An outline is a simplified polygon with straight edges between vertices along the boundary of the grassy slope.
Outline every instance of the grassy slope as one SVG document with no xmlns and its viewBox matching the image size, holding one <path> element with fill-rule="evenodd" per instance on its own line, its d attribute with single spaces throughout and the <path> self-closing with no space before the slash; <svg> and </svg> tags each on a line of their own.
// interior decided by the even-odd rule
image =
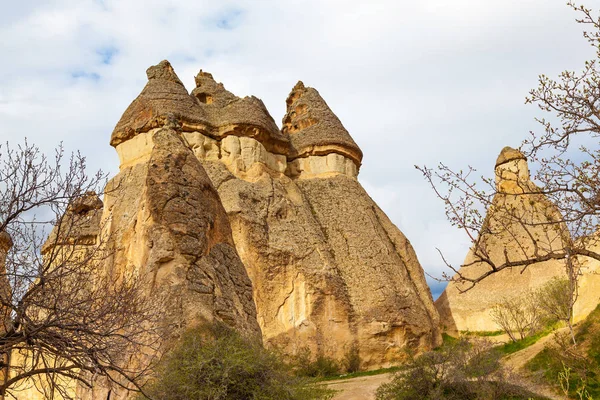
<svg viewBox="0 0 600 400">
<path fill-rule="evenodd" d="M 562 350 L 555 347 L 548 347 L 535 356 L 525 367 L 531 371 L 543 377 L 547 382 L 555 387 L 559 387 L 559 376 L 569 370 L 569 395 L 579 398 L 576 392 L 584 384 L 587 391 L 591 397 L 600 399 L 600 304 L 576 329 L 577 347 L 567 347 L 568 351 Z"/>
</svg>

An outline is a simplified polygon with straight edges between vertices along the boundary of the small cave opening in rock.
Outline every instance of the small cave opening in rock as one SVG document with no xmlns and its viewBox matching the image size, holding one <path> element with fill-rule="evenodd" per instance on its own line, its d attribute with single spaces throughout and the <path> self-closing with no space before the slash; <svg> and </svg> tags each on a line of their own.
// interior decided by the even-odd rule
<svg viewBox="0 0 600 400">
<path fill-rule="evenodd" d="M 196 93 L 196 97 L 201 103 L 206 104 L 211 104 L 213 103 L 213 99 L 211 95 L 206 93 L 198 93 L 197 95 Z"/>
</svg>

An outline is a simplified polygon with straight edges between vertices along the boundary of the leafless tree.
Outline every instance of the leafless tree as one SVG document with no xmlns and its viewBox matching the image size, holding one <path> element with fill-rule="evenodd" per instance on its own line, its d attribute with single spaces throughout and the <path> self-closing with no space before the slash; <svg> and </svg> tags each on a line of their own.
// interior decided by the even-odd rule
<svg viewBox="0 0 600 400">
<path fill-rule="evenodd" d="M 537 300 L 532 292 L 530 292 L 518 298 L 504 298 L 492 308 L 491 313 L 492 318 L 509 336 L 512 341 L 516 341 L 524 338 L 539 329 L 540 325 L 541 312 Z"/>
<path fill-rule="evenodd" d="M 560 260 L 565 263 L 571 294 L 570 309 L 577 299 L 577 282 L 581 272 L 581 260 L 587 258 L 600 260 L 600 237 L 597 233 L 600 211 L 600 149 L 598 145 L 600 130 L 600 15 L 585 7 L 569 2 L 568 6 L 577 12 L 579 17 L 576 21 L 584 27 L 583 36 L 595 53 L 594 58 L 586 62 L 580 73 L 565 70 L 556 80 L 540 74 L 538 87 L 530 91 L 525 103 L 537 105 L 547 117 L 537 118 L 543 132 L 531 132 L 520 148 L 537 171 L 532 178 L 536 185 L 515 182 L 519 190 L 508 193 L 492 179 L 477 176 L 477 171 L 471 167 L 457 171 L 442 163 L 436 168 L 418 167 L 437 195 L 445 204 L 447 217 L 452 224 L 463 230 L 471 242 L 471 251 L 476 256 L 459 267 L 447 264 L 455 274 L 444 278 L 462 282 L 465 291 L 483 279 L 506 268 L 518 268 L 522 270 L 533 264 L 551 260 Z M 506 252 L 502 255 L 493 256 L 482 238 L 492 236 L 513 238 L 522 248 L 518 256 L 511 256 Z M 550 201 L 558 212 L 551 212 L 545 220 L 535 216 L 539 211 L 532 207 L 529 214 L 516 210 L 510 203 L 543 197 Z M 485 269 L 475 276 L 468 276 L 460 272 L 460 267 L 474 265 L 486 265 Z M 546 226 L 547 238 L 541 238 L 533 233 Z M 493 222 L 487 216 L 492 209 L 497 217 Z"/>
<path fill-rule="evenodd" d="M 48 398 L 74 398 L 73 384 L 89 386 L 100 377 L 114 385 L 138 391 L 148 369 L 138 363 L 134 369 L 125 357 L 132 354 L 152 354 L 159 347 L 159 337 L 156 330 L 157 307 L 153 300 L 144 290 L 142 277 L 110 271 L 104 267 L 112 254 L 106 244 L 111 238 L 102 234 L 100 200 L 93 194 L 103 188 L 106 176 L 100 172 L 91 176 L 87 175 L 85 159 L 79 153 L 66 158 L 61 145 L 53 158 L 48 158 L 36 147 L 26 142 L 12 149 L 8 144 L 0 146 L 0 241 L 6 257 L 4 272 L 0 269 L 0 354 L 4 354 L 0 384 L 0 398 L 19 398 L 19 392 L 34 386 Z"/>
</svg>

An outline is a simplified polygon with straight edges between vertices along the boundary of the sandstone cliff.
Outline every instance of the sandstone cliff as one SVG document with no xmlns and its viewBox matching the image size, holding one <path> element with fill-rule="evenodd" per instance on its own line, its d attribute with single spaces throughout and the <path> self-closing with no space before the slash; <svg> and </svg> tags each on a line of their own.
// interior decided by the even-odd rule
<svg viewBox="0 0 600 400">
<path fill-rule="evenodd" d="M 169 120 L 179 127 L 180 136 L 201 162 L 218 193 L 229 218 L 236 248 L 252 281 L 258 319 L 265 343 L 293 355 L 307 346 L 312 352 L 340 359 L 352 346 L 358 348 L 365 367 L 379 367 L 401 357 L 405 348 L 427 349 L 439 343 L 438 319 L 422 270 L 408 241 L 369 197 L 356 179 L 362 159 L 362 152 L 316 90 L 297 83 L 287 100 L 288 112 L 284 118 L 282 132 L 278 129 L 263 103 L 255 97 L 240 98 L 228 91 L 207 72 L 200 71 L 196 78 L 196 88 L 188 96 L 169 63 L 163 62 L 148 71 L 149 82 L 118 123 L 111 140 L 120 156 L 122 172 L 150 156 L 153 147 L 152 130 Z"/>
<path fill-rule="evenodd" d="M 518 261 L 531 259 L 562 250 L 569 239 L 569 234 L 558 210 L 539 190 L 530 179 L 527 161 L 524 155 L 517 150 L 507 147 L 502 150 L 497 160 L 495 170 L 497 191 L 488 210 L 483 228 L 476 243 L 469 252 L 459 272 L 469 278 L 478 277 L 490 270 L 490 265 L 482 261 L 488 258 L 498 266 L 507 261 Z M 566 269 L 563 261 L 552 260 L 530 264 L 526 267 L 508 268 L 489 276 L 464 293 L 460 293 L 471 285 L 467 282 L 451 281 L 435 304 L 439 312 L 442 326 L 449 331 L 494 331 L 500 329 L 490 316 L 490 309 L 504 298 L 515 298 L 521 296 L 528 290 L 535 290 L 554 277 L 566 277 Z"/>
</svg>

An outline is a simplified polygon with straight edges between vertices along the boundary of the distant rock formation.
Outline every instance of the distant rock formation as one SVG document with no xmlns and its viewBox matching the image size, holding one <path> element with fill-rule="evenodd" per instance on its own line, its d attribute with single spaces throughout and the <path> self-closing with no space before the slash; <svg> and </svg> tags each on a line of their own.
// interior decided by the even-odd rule
<svg viewBox="0 0 600 400">
<path fill-rule="evenodd" d="M 519 151 L 506 146 L 501 152 L 495 165 L 496 185 L 496 193 L 488 210 L 485 222 L 476 244 L 470 250 L 459 273 L 468 278 L 475 278 L 490 270 L 490 266 L 482 261 L 487 258 L 500 265 L 507 261 L 522 261 L 562 250 L 569 239 L 569 233 L 556 206 L 544 196 L 530 179 L 526 157 Z M 449 331 L 494 331 L 500 328 L 492 319 L 489 311 L 504 298 L 516 298 L 522 295 L 528 290 L 538 288 L 554 277 L 566 277 L 566 269 L 563 261 L 552 260 L 530 264 L 526 267 L 508 268 L 493 274 L 478 283 L 471 289 L 461 294 L 471 284 L 451 281 L 435 304 L 440 316 L 442 326 Z"/>
<path fill-rule="evenodd" d="M 218 193 L 229 218 L 236 247 L 252 281 L 259 322 L 265 343 L 279 348 L 292 355 L 308 347 L 314 355 L 320 354 L 340 359 L 353 347 L 358 347 L 365 368 L 384 366 L 402 357 L 405 347 L 417 350 L 429 349 L 439 343 L 438 318 L 423 272 L 409 242 L 369 197 L 356 179 L 362 159 L 362 152 L 316 90 L 297 83 L 287 100 L 288 109 L 280 132 L 261 100 L 254 97 L 240 98 L 229 92 L 208 73 L 201 71 L 196 77 L 196 87 L 189 96 L 169 63 L 164 61 L 148 70 L 148 84 L 124 114 L 114 131 L 111 141 L 119 153 L 122 171 L 148 158 L 154 146 L 153 132 L 163 123 L 171 124 L 202 164 Z"/>
</svg>

